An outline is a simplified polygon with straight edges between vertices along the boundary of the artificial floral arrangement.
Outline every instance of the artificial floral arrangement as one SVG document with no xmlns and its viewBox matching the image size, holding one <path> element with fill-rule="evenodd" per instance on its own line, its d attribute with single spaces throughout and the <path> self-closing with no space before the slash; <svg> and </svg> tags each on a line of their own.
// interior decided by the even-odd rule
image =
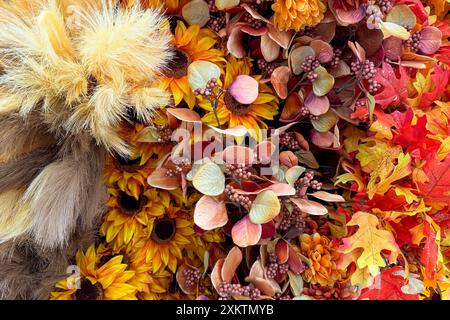
<svg viewBox="0 0 450 320">
<path fill-rule="evenodd" d="M 207 300 L 331 300 L 382 299 L 409 300 L 450 298 L 450 55 L 449 0 L 123 0 L 16 0 L 0 2 L 0 245 L 0 299 L 147 300 L 196 299 Z"/>
</svg>

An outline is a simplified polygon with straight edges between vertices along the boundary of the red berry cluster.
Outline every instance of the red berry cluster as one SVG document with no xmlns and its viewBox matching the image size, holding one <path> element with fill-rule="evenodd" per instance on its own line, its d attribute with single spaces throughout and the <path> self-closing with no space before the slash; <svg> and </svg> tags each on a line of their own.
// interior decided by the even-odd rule
<svg viewBox="0 0 450 320">
<path fill-rule="evenodd" d="M 162 126 L 157 126 L 156 128 L 158 135 L 158 142 L 161 143 L 167 143 L 171 141 L 172 133 L 173 132 L 169 125 L 164 125 Z"/>
<path fill-rule="evenodd" d="M 392 9 L 393 5 L 393 4 L 391 0 L 379 0 L 378 3 L 378 5 L 380 9 L 383 14 L 386 14 Z"/>
<path fill-rule="evenodd" d="M 410 48 L 411 51 L 416 52 L 418 51 L 420 42 L 421 40 L 421 32 L 419 31 L 414 33 L 408 38 L 408 39 L 404 41 L 405 45 Z"/>
<path fill-rule="evenodd" d="M 258 30 L 264 26 L 264 22 L 261 20 L 253 18 L 248 12 L 245 12 L 242 18 L 243 21 L 247 23 L 253 28 Z"/>
<path fill-rule="evenodd" d="M 251 175 L 252 175 L 251 171 L 250 171 L 252 167 L 251 165 L 239 164 L 227 164 L 229 163 L 225 164 L 225 173 L 234 178 L 241 179 L 250 179 Z"/>
<path fill-rule="evenodd" d="M 314 177 L 314 172 L 312 171 L 308 171 L 300 178 L 296 181 L 295 185 L 294 185 L 296 189 L 299 196 L 303 196 L 306 188 L 310 187 L 315 190 L 320 190 L 323 184 L 322 183 L 318 181 L 313 179 Z"/>
<path fill-rule="evenodd" d="M 205 98 L 211 98 L 215 96 L 214 88 L 217 86 L 217 79 L 215 78 L 211 78 L 207 83 L 205 88 L 201 88 L 194 90 L 194 94 L 197 95 L 199 95 Z"/>
<path fill-rule="evenodd" d="M 183 272 L 186 278 L 186 285 L 191 286 L 189 287 L 195 286 L 198 284 L 201 277 L 201 274 L 199 270 L 190 268 L 186 268 Z"/>
<path fill-rule="evenodd" d="M 337 67 L 339 63 L 341 55 L 342 55 L 342 50 L 338 49 L 334 49 L 333 52 L 333 57 L 331 63 L 330 61 L 330 66 L 333 68 Z"/>
<path fill-rule="evenodd" d="M 367 6 L 366 11 L 366 22 L 368 29 L 379 29 L 379 25 L 383 18 L 383 14 L 380 8 L 376 5 L 371 4 Z"/>
<path fill-rule="evenodd" d="M 317 78 L 317 74 L 315 73 L 315 69 L 320 66 L 320 63 L 315 57 L 311 56 L 307 56 L 304 61 L 301 65 L 302 70 L 307 74 L 307 79 L 312 82 Z"/>
<path fill-rule="evenodd" d="M 210 16 L 207 26 L 208 27 L 213 30 L 213 31 L 218 32 L 226 26 L 226 18 L 224 13 L 222 12 Z"/>
<path fill-rule="evenodd" d="M 225 188 L 225 193 L 229 199 L 231 201 L 237 203 L 243 207 L 247 210 L 250 210 L 252 203 L 252 202 L 248 196 L 238 194 L 233 186 L 229 185 L 228 184 Z"/>
<path fill-rule="evenodd" d="M 270 63 L 263 59 L 258 59 L 257 63 L 259 68 L 264 76 L 266 77 L 270 76 L 278 65 L 278 63 L 274 62 L 270 62 Z"/>
<path fill-rule="evenodd" d="M 298 207 L 294 207 L 291 213 L 286 207 L 285 207 L 282 212 L 283 216 L 278 228 L 282 231 L 286 231 L 292 228 L 295 228 L 301 232 L 302 234 L 305 228 L 305 222 L 306 214 L 302 212 L 301 211 Z"/>
<path fill-rule="evenodd" d="M 172 177 L 179 174 L 184 173 L 186 173 L 192 168 L 190 160 L 186 158 L 182 158 L 180 159 L 174 160 L 175 168 L 173 169 L 168 169 L 165 175 L 168 177 Z"/>
<path fill-rule="evenodd" d="M 257 299 L 261 294 L 260 290 L 256 288 L 252 288 L 251 286 L 244 286 L 240 284 L 231 284 L 226 282 L 222 282 L 219 286 L 218 291 L 217 291 L 219 295 L 219 300 L 226 300 L 230 299 L 233 295 L 250 297 L 252 299 Z"/>
<path fill-rule="evenodd" d="M 282 264 L 280 263 L 278 258 L 275 253 L 270 253 L 268 257 L 268 264 L 266 268 L 266 272 L 267 278 L 272 279 L 278 276 L 278 275 L 282 275 L 286 274 L 289 270 L 289 265 L 286 263 Z"/>
<path fill-rule="evenodd" d="M 295 133 L 293 132 L 284 132 L 280 134 L 279 139 L 279 143 L 284 146 L 291 150 L 296 150 L 300 149 L 300 145 L 296 139 L 295 137 Z"/>
</svg>

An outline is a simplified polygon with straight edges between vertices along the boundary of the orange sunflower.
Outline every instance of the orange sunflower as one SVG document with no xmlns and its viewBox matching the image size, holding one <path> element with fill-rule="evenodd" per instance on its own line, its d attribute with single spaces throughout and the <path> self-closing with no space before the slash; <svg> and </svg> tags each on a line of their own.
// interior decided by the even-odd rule
<svg viewBox="0 0 450 320">
<path fill-rule="evenodd" d="M 137 257 L 152 265 L 152 272 L 157 273 L 167 267 L 175 274 L 178 262 L 183 258 L 183 250 L 191 243 L 194 232 L 192 218 L 183 210 L 173 206 L 169 206 L 166 211 L 165 215 L 155 219 L 146 229 L 147 234 L 147 238 L 142 240 L 136 245 L 137 251 Z"/>
<path fill-rule="evenodd" d="M 197 61 L 224 62 L 223 51 L 214 48 L 217 44 L 216 35 L 206 28 L 201 28 L 197 25 L 192 25 L 187 28 L 183 22 L 178 21 L 173 38 L 172 43 L 175 49 L 174 57 L 173 57 L 160 81 L 163 89 L 170 91 L 172 93 L 175 105 L 177 105 L 184 100 L 190 108 L 194 107 L 196 99 L 194 94 L 189 86 L 187 78 L 187 70 L 190 63 Z"/>
<path fill-rule="evenodd" d="M 278 98 L 274 95 L 272 90 L 265 84 L 259 83 L 259 93 L 256 99 L 250 104 L 245 104 L 239 103 L 227 90 L 219 99 L 217 109 L 217 114 L 220 125 L 225 125 L 229 128 L 242 125 L 249 129 L 250 133 L 256 140 L 260 141 L 262 137 L 260 130 L 268 128 L 263 120 L 273 120 L 278 111 Z M 238 75 L 250 75 L 251 63 L 249 59 L 238 60 L 230 55 L 227 62 L 223 84 L 225 91 L 233 82 Z M 199 102 L 199 106 L 209 112 L 201 119 L 206 123 L 214 126 L 218 126 L 211 103 L 208 100 L 204 99 Z M 259 81 L 260 76 L 254 78 Z"/>
<path fill-rule="evenodd" d="M 59 281 L 56 285 L 56 291 L 52 292 L 50 298 L 53 300 L 136 300 L 137 288 L 129 282 L 134 277 L 135 272 L 127 269 L 127 264 L 122 263 L 123 255 L 118 255 L 101 265 L 102 260 L 93 244 L 84 254 L 80 249 L 76 256 L 76 261 L 79 272 L 63 280 Z"/>
<path fill-rule="evenodd" d="M 129 195 L 122 191 L 115 189 L 109 188 L 110 198 L 107 205 L 110 209 L 103 219 L 103 223 L 100 229 L 100 233 L 106 237 L 106 241 L 112 248 L 115 253 L 126 248 L 129 244 L 133 245 L 145 236 L 144 228 L 150 227 L 154 219 L 163 215 L 169 206 L 170 202 L 169 194 L 165 191 L 149 188 L 139 195 L 137 199 Z"/>
</svg>

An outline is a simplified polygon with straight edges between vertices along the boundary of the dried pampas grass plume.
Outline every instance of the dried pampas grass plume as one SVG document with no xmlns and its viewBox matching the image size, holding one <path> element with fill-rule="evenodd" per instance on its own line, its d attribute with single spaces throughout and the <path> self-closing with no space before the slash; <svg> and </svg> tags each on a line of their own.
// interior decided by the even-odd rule
<svg viewBox="0 0 450 320">
<path fill-rule="evenodd" d="M 101 216 L 104 212 L 107 193 L 102 180 L 103 165 L 107 152 L 124 157 L 131 153 L 120 132 L 120 125 L 132 113 L 140 120 L 149 124 L 156 110 L 169 104 L 169 95 L 154 84 L 173 54 L 169 44 L 171 37 L 168 27 L 159 11 L 141 8 L 138 3 L 126 8 L 117 5 L 116 1 L 88 0 L 28 0 L 0 1 L 0 111 L 0 298 L 46 298 L 56 278 L 63 276 L 72 256 L 77 249 L 94 240 Z"/>
<path fill-rule="evenodd" d="M 118 132 L 118 124 L 125 119 L 129 109 L 133 109 L 140 119 L 148 121 L 156 109 L 169 103 L 168 94 L 153 85 L 155 80 L 171 57 L 170 43 L 170 35 L 159 12 L 154 10 L 143 10 L 138 3 L 129 8 L 118 8 L 111 2 L 104 2 L 98 7 L 94 3 L 70 4 L 72 16 L 65 16 L 68 6 L 66 1 L 36 1 L 31 7 L 16 5 L 19 1 L 0 7 L 0 57 L 3 73 L 0 77 L 0 85 L 2 96 L 0 100 L 0 115 L 20 114 L 24 119 L 34 110 L 42 113 L 46 122 L 56 134 L 73 135 L 88 132 L 97 143 L 111 152 L 126 155 L 130 152 Z"/>
</svg>

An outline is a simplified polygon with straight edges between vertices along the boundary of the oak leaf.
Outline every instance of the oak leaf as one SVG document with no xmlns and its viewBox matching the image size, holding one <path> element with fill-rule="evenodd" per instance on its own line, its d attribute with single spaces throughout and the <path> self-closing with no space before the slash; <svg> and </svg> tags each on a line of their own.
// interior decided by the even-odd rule
<svg viewBox="0 0 450 320">
<path fill-rule="evenodd" d="M 419 300 L 419 294 L 415 293 L 408 293 L 405 286 L 408 284 L 408 280 L 403 277 L 404 272 L 403 267 L 397 266 L 396 267 L 384 269 L 380 274 L 375 277 L 374 282 L 371 286 L 362 290 L 358 300 Z"/>
<path fill-rule="evenodd" d="M 351 220 L 347 223 L 347 227 L 354 226 L 358 226 L 358 229 L 352 236 L 342 239 L 343 244 L 338 250 L 345 255 L 352 254 L 355 250 L 359 250 L 360 252 L 356 261 L 356 264 L 359 269 L 367 268 L 368 266 L 369 270 L 374 270 L 378 267 L 384 267 L 386 263 L 382 254 L 383 249 L 390 251 L 389 261 L 392 263 L 396 261 L 398 256 L 401 252 L 391 232 L 386 230 L 379 229 L 379 221 L 377 217 L 369 213 L 360 211 L 353 215 Z"/>
</svg>

